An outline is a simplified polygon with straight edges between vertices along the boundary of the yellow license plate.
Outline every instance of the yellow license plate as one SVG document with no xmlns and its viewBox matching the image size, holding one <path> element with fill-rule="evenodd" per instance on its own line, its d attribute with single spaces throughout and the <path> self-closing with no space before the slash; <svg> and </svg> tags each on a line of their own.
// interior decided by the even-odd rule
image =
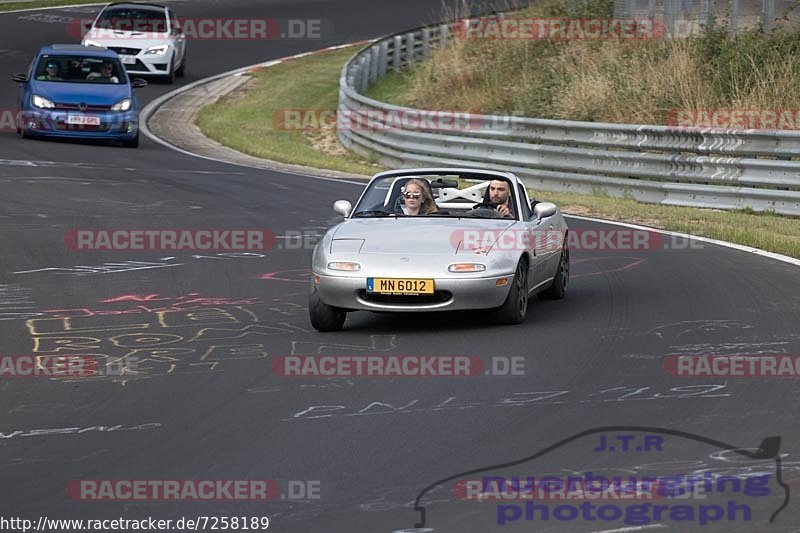
<svg viewBox="0 0 800 533">
<path fill-rule="evenodd" d="M 434 279 L 388 278 L 367 278 L 367 292 L 379 294 L 406 295 L 434 294 Z"/>
</svg>

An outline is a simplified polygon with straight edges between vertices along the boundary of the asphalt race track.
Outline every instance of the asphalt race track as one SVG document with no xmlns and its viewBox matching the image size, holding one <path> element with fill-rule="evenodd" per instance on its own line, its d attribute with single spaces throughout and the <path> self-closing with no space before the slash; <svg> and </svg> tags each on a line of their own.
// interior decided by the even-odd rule
<svg viewBox="0 0 800 533">
<path fill-rule="evenodd" d="M 754 467 L 741 455 L 689 438 L 669 436 L 663 450 L 599 452 L 597 435 L 584 437 L 517 468 L 516 474 L 625 470 L 627 474 L 667 470 L 676 475 L 712 471 L 746 475 L 777 467 L 787 488 L 800 489 L 800 438 L 797 378 L 672 378 L 663 368 L 667 355 L 800 354 L 800 273 L 797 266 L 710 244 L 676 249 L 574 251 L 570 294 L 559 302 L 532 300 L 527 321 L 519 326 L 488 325 L 482 313 L 413 316 L 361 313 L 350 315 L 343 331 L 324 335 L 311 329 L 306 309 L 311 250 L 279 248 L 260 254 L 129 252 L 72 252 L 64 237 L 73 228 L 216 228 L 321 233 L 339 219 L 330 207 L 336 198 L 355 200 L 361 188 L 352 184 L 226 165 L 177 153 L 143 138 L 139 149 L 20 139 L 12 130 L 0 134 L 0 354 L 87 353 L 111 359 L 134 353 L 140 361 L 135 372 L 94 378 L 0 379 L 0 517 L 105 519 L 122 518 L 270 517 L 270 530 L 298 532 L 388 532 L 410 529 L 421 519 L 412 502 L 428 485 L 449 477 L 525 458 L 572 435 L 604 426 L 637 426 L 679 431 L 754 451 L 765 437 L 780 436 L 780 464 L 760 459 Z M 321 40 L 190 42 L 186 83 L 238 67 L 319 48 L 375 37 L 437 20 L 437 1 L 210 0 L 172 3 L 180 17 L 266 17 L 328 20 L 335 34 Z M 269 359 L 290 354 L 466 355 L 524 357 L 525 376 L 454 378 L 288 378 L 272 374 Z M 70 480 L 270 479 L 318 482 L 319 496 L 265 501 L 82 501 L 67 494 Z M 619 521 L 527 520 L 524 513 L 500 527 L 497 503 L 455 502 L 446 483 L 428 495 L 426 531 L 602 531 L 629 527 Z M 0 70 L 6 78 L 25 69 L 39 45 L 69 41 L 65 21 L 98 9 L 85 7 L 0 15 Z M 752 524 L 739 519 L 700 524 L 667 520 L 636 527 L 672 530 L 798 531 L 800 501 L 790 500 L 770 525 L 768 518 L 785 498 L 772 477 L 770 497 L 750 497 Z M 143 104 L 176 87 L 154 83 L 137 92 Z M 0 92 L 1 109 L 15 109 L 16 85 L 8 80 Z M 610 229 L 595 222 L 569 219 L 574 231 Z"/>
</svg>

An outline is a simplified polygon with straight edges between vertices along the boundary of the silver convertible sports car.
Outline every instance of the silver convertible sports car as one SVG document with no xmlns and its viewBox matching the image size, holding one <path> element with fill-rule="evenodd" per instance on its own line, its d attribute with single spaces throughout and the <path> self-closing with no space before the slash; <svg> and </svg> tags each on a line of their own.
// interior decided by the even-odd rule
<svg viewBox="0 0 800 533">
<path fill-rule="evenodd" d="M 419 312 L 492 309 L 500 323 L 520 323 L 525 319 L 529 296 L 536 294 L 543 298 L 564 298 L 569 278 L 569 253 L 566 242 L 568 228 L 559 209 L 552 203 L 531 201 L 521 179 L 512 173 L 473 169 L 449 168 L 422 168 L 381 172 L 371 179 L 354 208 L 347 200 L 335 201 L 334 210 L 346 219 L 326 232 L 313 252 L 309 310 L 311 324 L 319 331 L 336 331 L 343 326 L 347 312 L 358 310 L 385 312 Z"/>
</svg>

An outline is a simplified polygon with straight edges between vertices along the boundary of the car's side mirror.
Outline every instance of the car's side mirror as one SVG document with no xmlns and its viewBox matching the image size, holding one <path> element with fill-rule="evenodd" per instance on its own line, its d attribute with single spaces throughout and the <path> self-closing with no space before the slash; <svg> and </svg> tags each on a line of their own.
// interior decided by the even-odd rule
<svg viewBox="0 0 800 533">
<path fill-rule="evenodd" d="M 533 208 L 533 212 L 535 220 L 540 220 L 554 215 L 557 211 L 557 207 L 555 204 L 548 202 L 537 202 Z"/>
<path fill-rule="evenodd" d="M 11 79 L 15 82 L 22 83 L 26 83 L 29 81 L 27 75 L 22 73 L 17 73 L 19 74 L 14 74 Z"/>
<path fill-rule="evenodd" d="M 132 83 L 131 81 L 133 89 L 144 87 L 148 85 L 147 81 L 141 78 L 133 78 Z"/>
<path fill-rule="evenodd" d="M 334 203 L 333 208 L 336 213 L 341 215 L 346 218 L 351 214 L 352 206 L 350 202 L 346 200 L 338 200 Z"/>
</svg>

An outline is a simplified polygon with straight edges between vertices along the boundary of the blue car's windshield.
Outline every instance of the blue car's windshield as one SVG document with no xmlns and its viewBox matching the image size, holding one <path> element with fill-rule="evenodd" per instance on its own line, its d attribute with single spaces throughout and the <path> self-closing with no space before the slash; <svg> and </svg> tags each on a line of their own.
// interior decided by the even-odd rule
<svg viewBox="0 0 800 533">
<path fill-rule="evenodd" d="M 53 82 L 108 84 L 127 84 L 127 74 L 116 58 L 91 57 L 64 55 L 45 55 L 40 58 L 35 71 L 34 79 L 38 81 Z"/>
</svg>

